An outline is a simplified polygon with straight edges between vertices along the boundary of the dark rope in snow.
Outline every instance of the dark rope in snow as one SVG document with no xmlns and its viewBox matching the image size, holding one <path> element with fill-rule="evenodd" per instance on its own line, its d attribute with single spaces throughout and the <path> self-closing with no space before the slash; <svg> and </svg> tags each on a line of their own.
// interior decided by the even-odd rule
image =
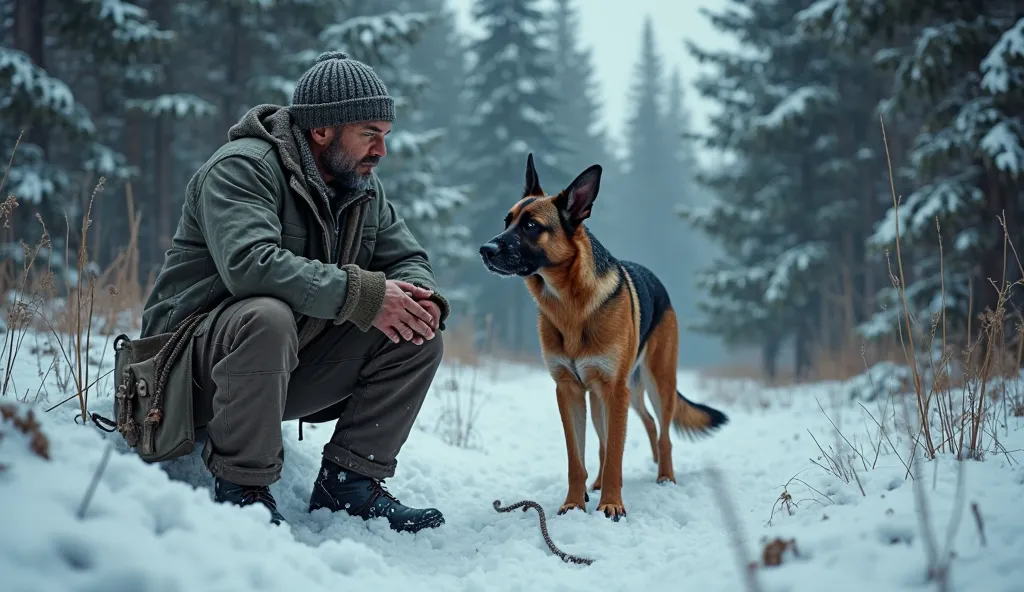
<svg viewBox="0 0 1024 592">
<path fill-rule="evenodd" d="M 501 500 L 494 500 L 493 505 L 494 509 L 501 513 L 509 512 L 522 506 L 524 513 L 531 507 L 538 511 L 539 516 L 541 532 L 545 542 L 551 551 L 564 561 L 577 564 L 589 565 L 594 561 L 591 559 L 583 558 L 565 553 L 556 547 L 549 535 L 546 523 L 546 517 L 543 508 L 536 502 L 529 500 L 525 500 L 518 502 L 506 507 L 501 507 Z"/>
</svg>

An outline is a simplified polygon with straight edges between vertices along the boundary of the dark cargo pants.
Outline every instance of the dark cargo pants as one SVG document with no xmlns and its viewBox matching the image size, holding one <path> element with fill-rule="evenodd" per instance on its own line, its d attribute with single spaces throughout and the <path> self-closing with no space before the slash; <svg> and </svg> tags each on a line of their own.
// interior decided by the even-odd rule
<svg viewBox="0 0 1024 592">
<path fill-rule="evenodd" d="M 206 332 L 196 337 L 193 362 L 196 385 L 196 422 L 207 429 L 207 441 L 202 453 L 205 464 L 215 476 L 240 485 L 268 485 L 279 479 L 284 459 L 281 421 L 303 418 L 313 422 L 336 419 L 333 435 L 323 449 L 324 457 L 347 469 L 381 480 L 394 474 L 397 456 L 408 437 L 441 360 L 443 349 L 441 331 L 420 346 L 404 341 L 396 345 L 375 328 L 364 333 L 350 323 L 331 325 L 299 352 L 297 330 L 291 309 L 279 299 L 259 297 L 240 301 L 225 308 Z"/>
</svg>

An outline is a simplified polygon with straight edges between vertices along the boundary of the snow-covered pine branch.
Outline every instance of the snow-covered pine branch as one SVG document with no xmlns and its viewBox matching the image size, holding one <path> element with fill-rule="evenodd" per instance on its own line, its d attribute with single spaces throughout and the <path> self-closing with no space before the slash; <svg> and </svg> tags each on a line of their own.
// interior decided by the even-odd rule
<svg viewBox="0 0 1024 592">
<path fill-rule="evenodd" d="M 10 48 L 0 47 L 0 112 L 34 112 L 39 119 L 47 121 L 64 131 L 73 132 L 87 137 L 95 133 L 97 127 L 83 106 L 77 101 L 70 88 L 65 82 L 48 74 L 45 70 L 35 65 L 24 52 Z M 10 122 L 15 127 L 21 127 L 26 122 Z"/>
<path fill-rule="evenodd" d="M 217 113 L 217 107 L 208 101 L 194 94 L 188 93 L 173 93 L 160 95 L 154 98 L 136 99 L 127 99 L 124 104 L 126 110 L 138 110 L 154 117 L 168 115 L 178 119 L 191 118 L 203 118 Z"/>
<path fill-rule="evenodd" d="M 394 10 L 380 15 L 353 17 L 327 27 L 320 33 L 319 40 L 324 46 L 335 47 L 347 53 L 355 59 L 377 66 L 388 66 L 394 57 L 395 48 L 414 45 L 433 18 L 429 13 L 401 13 Z"/>
</svg>

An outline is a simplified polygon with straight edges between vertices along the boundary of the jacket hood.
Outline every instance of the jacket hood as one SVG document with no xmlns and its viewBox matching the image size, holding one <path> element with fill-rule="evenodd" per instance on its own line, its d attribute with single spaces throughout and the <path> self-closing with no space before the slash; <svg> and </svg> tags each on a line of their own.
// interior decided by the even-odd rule
<svg viewBox="0 0 1024 592">
<path fill-rule="evenodd" d="M 268 142 L 276 147 L 285 168 L 294 175 L 301 179 L 305 180 L 300 161 L 300 150 L 292 133 L 291 127 L 292 123 L 290 114 L 286 107 L 269 104 L 260 104 L 247 111 L 236 124 L 229 129 L 228 136 L 229 141 L 245 138 L 257 138 Z"/>
<path fill-rule="evenodd" d="M 332 197 L 336 195 L 334 189 L 329 189 L 317 173 L 312 154 L 306 142 L 297 137 L 300 132 L 294 123 L 288 108 L 271 104 L 262 104 L 249 109 L 228 132 L 229 141 L 251 137 L 266 141 L 275 146 L 285 169 L 301 182 L 309 193 L 317 195 L 321 198 L 324 211 L 317 214 L 330 217 Z M 376 188 L 363 192 L 348 192 L 337 199 L 336 207 L 342 209 L 366 196 L 371 199 L 377 195 Z M 379 181 L 374 174 L 375 186 Z"/>
</svg>

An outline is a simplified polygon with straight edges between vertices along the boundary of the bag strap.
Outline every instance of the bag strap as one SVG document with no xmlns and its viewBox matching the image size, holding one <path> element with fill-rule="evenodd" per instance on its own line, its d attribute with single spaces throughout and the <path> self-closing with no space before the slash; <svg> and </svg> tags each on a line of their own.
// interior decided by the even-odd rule
<svg viewBox="0 0 1024 592">
<path fill-rule="evenodd" d="M 107 433 L 112 433 L 117 431 L 117 423 L 110 419 L 95 412 L 90 412 L 90 418 L 96 426 L 99 429 Z M 104 427 L 101 423 L 109 427 L 110 428 Z"/>
<path fill-rule="evenodd" d="M 155 432 L 163 417 L 163 399 L 164 389 L 173 364 L 178 360 L 202 322 L 210 313 L 204 312 L 197 312 L 184 319 L 175 330 L 170 338 L 158 352 L 155 361 L 155 381 L 153 399 L 143 423 L 140 453 L 151 454 L 155 447 Z"/>
</svg>

